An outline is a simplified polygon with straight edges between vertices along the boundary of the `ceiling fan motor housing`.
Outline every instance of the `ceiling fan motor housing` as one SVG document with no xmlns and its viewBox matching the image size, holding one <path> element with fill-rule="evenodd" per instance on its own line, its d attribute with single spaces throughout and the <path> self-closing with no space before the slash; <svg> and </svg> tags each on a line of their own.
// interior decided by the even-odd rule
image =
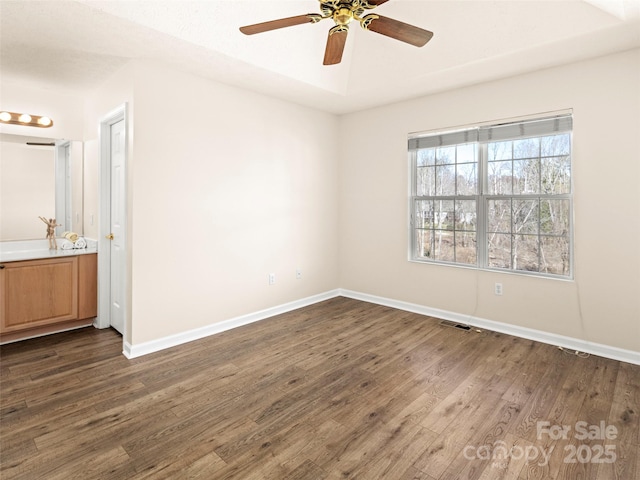
<svg viewBox="0 0 640 480">
<path fill-rule="evenodd" d="M 349 24 L 353 20 L 354 16 L 353 12 L 350 8 L 342 7 L 334 11 L 333 16 L 334 22 L 338 25 L 344 26 Z"/>
<path fill-rule="evenodd" d="M 365 12 L 365 7 L 361 0 L 342 1 L 336 0 L 321 1 L 321 9 L 323 16 L 333 19 L 336 25 L 345 26 L 349 24 L 354 18 L 359 20 L 359 17 Z M 365 2 L 364 2 L 367 6 L 369 5 Z"/>
</svg>

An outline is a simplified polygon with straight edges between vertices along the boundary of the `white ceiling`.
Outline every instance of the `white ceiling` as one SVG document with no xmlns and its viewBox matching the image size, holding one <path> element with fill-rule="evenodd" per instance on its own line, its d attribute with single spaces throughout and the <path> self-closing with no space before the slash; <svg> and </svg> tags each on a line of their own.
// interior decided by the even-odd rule
<svg viewBox="0 0 640 480">
<path fill-rule="evenodd" d="M 133 58 L 163 62 L 171 67 L 335 113 L 344 113 L 430 93 L 634 48 L 640 46 L 640 0 L 392 0 L 376 8 L 374 12 L 434 31 L 434 37 L 425 47 L 417 48 L 352 25 L 341 65 L 322 66 L 326 38 L 331 19 L 251 36 L 242 35 L 237 27 L 283 17 L 319 12 L 317 0 L 50 0 L 46 1 L 0 0 L 0 81 L 80 95 L 92 90 L 113 72 Z"/>
</svg>

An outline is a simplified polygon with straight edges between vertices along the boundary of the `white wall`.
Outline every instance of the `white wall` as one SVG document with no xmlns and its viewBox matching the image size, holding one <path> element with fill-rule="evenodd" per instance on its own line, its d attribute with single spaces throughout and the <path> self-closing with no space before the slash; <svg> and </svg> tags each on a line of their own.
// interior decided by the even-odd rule
<svg viewBox="0 0 640 480">
<path fill-rule="evenodd" d="M 336 117 L 150 64 L 135 64 L 135 110 L 132 148 L 129 159 L 129 196 L 128 203 L 131 265 L 130 344 L 135 345 L 328 291 L 337 287 L 337 151 L 331 139 L 336 136 Z M 276 273 L 276 285 L 268 285 L 268 273 Z M 295 280 L 295 268 L 302 269 L 303 280 Z"/>
<path fill-rule="evenodd" d="M 629 52 L 501 80 L 348 115 L 341 117 L 340 128 L 359 140 L 345 145 L 340 160 L 340 287 L 355 291 L 566 336 L 629 350 L 640 351 L 640 230 L 640 159 L 638 141 L 640 130 L 640 50 Z M 408 218 L 409 174 L 407 154 L 407 135 L 411 132 L 433 130 L 560 110 L 569 108 L 574 111 L 573 166 L 575 189 L 575 281 L 554 280 L 408 262 Z M 504 296 L 493 296 L 493 284 L 498 281 L 504 285 Z"/>
</svg>

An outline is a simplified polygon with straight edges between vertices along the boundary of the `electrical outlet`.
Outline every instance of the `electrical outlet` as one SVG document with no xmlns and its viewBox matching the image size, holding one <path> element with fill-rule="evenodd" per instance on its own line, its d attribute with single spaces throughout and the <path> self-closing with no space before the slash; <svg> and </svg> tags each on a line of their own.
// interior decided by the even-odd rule
<svg viewBox="0 0 640 480">
<path fill-rule="evenodd" d="M 274 285 L 276 280 L 276 278 L 275 273 L 270 273 L 268 279 L 269 277 L 269 285 Z"/>
<path fill-rule="evenodd" d="M 501 296 L 503 293 L 503 285 L 500 283 L 495 283 L 494 291 L 495 295 Z"/>
<path fill-rule="evenodd" d="M 301 278 L 302 280 L 302 274 L 301 269 L 297 268 L 299 269 L 296 269 L 296 279 L 300 280 Z"/>
</svg>

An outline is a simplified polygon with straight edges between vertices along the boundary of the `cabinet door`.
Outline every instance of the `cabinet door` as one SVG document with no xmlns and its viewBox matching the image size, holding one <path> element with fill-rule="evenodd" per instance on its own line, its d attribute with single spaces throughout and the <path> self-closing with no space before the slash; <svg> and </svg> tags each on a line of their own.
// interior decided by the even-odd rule
<svg viewBox="0 0 640 480">
<path fill-rule="evenodd" d="M 78 309 L 78 261 L 76 256 L 66 258 L 38 260 L 5 263 L 0 275 L 1 302 L 0 327 L 0 332 L 7 332 L 69 320 L 77 319 Z"/>
<path fill-rule="evenodd" d="M 78 310 L 78 318 L 83 319 L 92 318 L 97 316 L 97 254 L 88 254 L 78 256 L 79 277 L 78 288 L 79 303 Z"/>
</svg>

